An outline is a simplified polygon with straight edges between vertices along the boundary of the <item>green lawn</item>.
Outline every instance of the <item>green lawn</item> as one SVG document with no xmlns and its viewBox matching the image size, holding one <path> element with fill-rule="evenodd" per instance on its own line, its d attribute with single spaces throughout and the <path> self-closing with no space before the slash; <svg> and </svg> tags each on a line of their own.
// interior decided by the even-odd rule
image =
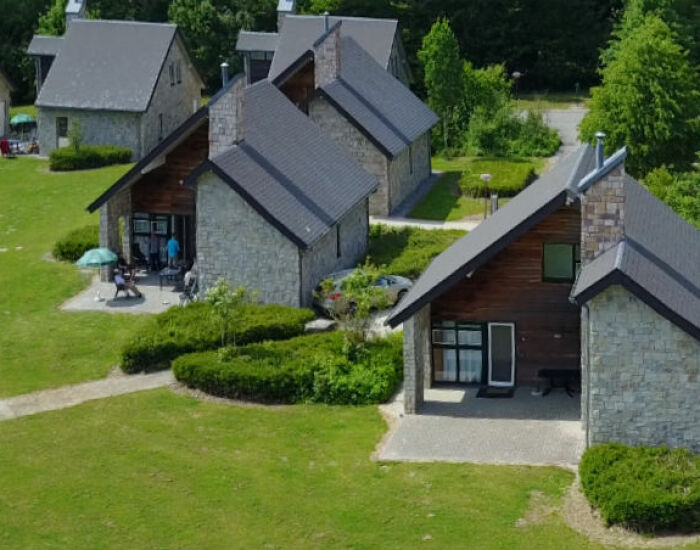
<svg viewBox="0 0 700 550">
<path fill-rule="evenodd" d="M 470 216 L 483 216 L 484 208 L 484 198 L 474 198 L 467 192 L 470 186 L 479 185 L 481 173 L 492 174 L 492 185 L 499 185 L 513 189 L 521 187 L 529 179 L 532 169 L 536 172 L 542 169 L 546 163 L 546 159 L 537 158 L 520 160 L 471 157 L 458 157 L 449 159 L 434 157 L 431 163 L 434 169 L 445 173 L 433 187 L 423 200 L 410 212 L 409 217 L 430 220 L 458 221 Z M 505 204 L 508 199 L 503 197 L 499 201 L 499 205 Z"/>
<path fill-rule="evenodd" d="M 56 239 L 75 228 L 97 222 L 97 214 L 90 215 L 85 212 L 85 206 L 127 170 L 128 166 L 117 166 L 98 170 L 67 173 L 49 173 L 47 161 L 30 158 L 19 158 L 14 160 L 0 159 L 0 287 L 3 297 L 0 301 L 0 397 L 102 377 L 117 363 L 119 346 L 146 320 L 139 316 L 58 312 L 58 306 L 86 286 L 89 280 L 72 265 L 52 262 L 46 258 Z"/>
<path fill-rule="evenodd" d="M 464 235 L 466 231 L 456 230 L 426 229 L 411 227 L 390 227 L 385 225 L 377 224 L 371 226 L 368 254 L 371 263 L 380 268 L 384 273 L 404 276 L 414 279 L 418 277 L 435 257 Z"/>
<path fill-rule="evenodd" d="M 567 109 L 577 105 L 584 104 L 591 98 L 587 92 L 582 92 L 578 94 L 573 92 L 545 93 L 531 92 L 533 93 L 524 93 L 518 94 L 518 98 L 515 104 L 517 111 L 532 110 L 540 111 L 554 109 Z"/>
<path fill-rule="evenodd" d="M 368 458 L 387 427 L 375 407 L 294 406 L 275 410 L 204 403 L 162 389 L 89 403 L 73 408 L 0 423 L 0 487 L 0 546 L 3 550 L 26 549 L 198 548 L 215 549 L 408 549 L 417 548 L 522 549 L 600 548 L 568 529 L 558 517 L 543 518 L 543 523 L 517 528 L 516 521 L 524 515 L 531 491 L 540 491 L 555 504 L 573 479 L 572 474 L 556 468 L 401 463 L 377 464 Z"/>
<path fill-rule="evenodd" d="M 27 114 L 33 116 L 36 120 L 37 114 L 37 110 L 34 104 L 29 104 L 31 105 L 26 105 L 12 106 L 10 110 L 10 116 L 12 117 L 17 114 L 22 113 Z"/>
</svg>

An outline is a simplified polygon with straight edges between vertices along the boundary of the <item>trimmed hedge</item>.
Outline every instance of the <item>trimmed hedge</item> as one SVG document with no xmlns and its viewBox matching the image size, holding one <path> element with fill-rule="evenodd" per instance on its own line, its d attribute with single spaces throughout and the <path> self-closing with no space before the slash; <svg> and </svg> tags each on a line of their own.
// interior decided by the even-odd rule
<svg viewBox="0 0 700 550">
<path fill-rule="evenodd" d="M 130 148 L 115 146 L 99 146 L 81 145 L 78 150 L 72 147 L 66 147 L 53 150 L 50 155 L 49 160 L 50 171 L 68 171 L 88 169 L 92 169 L 110 165 L 127 163 L 131 162 L 132 152 Z"/>
<path fill-rule="evenodd" d="M 53 249 L 53 255 L 56 259 L 71 262 L 75 262 L 88 250 L 99 247 L 99 226 L 95 225 L 89 225 L 72 231 L 56 242 Z"/>
<path fill-rule="evenodd" d="M 512 159 L 502 164 L 508 168 L 503 174 L 494 175 L 493 179 L 488 184 L 488 189 L 490 193 L 496 193 L 501 197 L 513 197 L 516 195 L 537 178 L 534 166 L 531 162 L 525 161 L 516 161 Z M 460 188 L 465 196 L 482 198 L 487 187 L 481 179 L 481 172 L 474 171 L 463 173 L 459 183 Z M 477 160 L 474 164 L 474 168 L 478 169 L 482 163 Z"/>
<path fill-rule="evenodd" d="M 311 402 L 333 404 L 371 404 L 384 402 L 391 396 L 402 378 L 402 339 L 400 335 L 392 335 L 387 338 L 372 340 L 353 358 L 348 357 L 343 332 L 333 332 L 302 336 L 284 341 L 256 344 L 238 348 L 184 355 L 173 362 L 173 371 L 177 379 L 188 386 L 222 397 L 277 403 L 292 403 Z"/>
<path fill-rule="evenodd" d="M 700 528 L 700 456 L 686 449 L 634 447 L 613 443 L 590 447 L 583 455 L 579 469 L 583 490 L 591 504 L 599 509 L 604 520 L 609 524 L 617 524 L 647 532 L 673 528 L 690 529 Z"/>
<path fill-rule="evenodd" d="M 212 313 L 210 305 L 204 302 L 196 302 L 183 307 L 173 308 L 154 317 L 151 323 L 123 347 L 121 369 L 128 373 L 147 372 L 169 368 L 171 361 L 179 356 L 187 353 L 217 349 L 221 343 L 220 325 Z M 235 331 L 236 342 L 241 345 L 268 340 L 278 340 L 290 338 L 304 333 L 305 324 L 316 317 L 311 310 L 275 305 L 249 305 L 244 307 L 242 319 Z"/>
</svg>

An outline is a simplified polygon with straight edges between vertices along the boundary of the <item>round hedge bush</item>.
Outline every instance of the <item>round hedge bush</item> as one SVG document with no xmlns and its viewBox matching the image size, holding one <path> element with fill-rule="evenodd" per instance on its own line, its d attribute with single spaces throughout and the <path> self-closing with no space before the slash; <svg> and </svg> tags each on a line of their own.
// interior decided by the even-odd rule
<svg viewBox="0 0 700 550">
<path fill-rule="evenodd" d="M 74 263 L 88 250 L 99 247 L 99 227 L 96 225 L 89 225 L 72 231 L 55 243 L 53 250 L 53 256 L 57 259 Z"/>
<path fill-rule="evenodd" d="M 117 146 L 99 146 L 81 145 L 79 149 L 68 147 L 53 150 L 50 154 L 49 159 L 49 166 L 51 171 L 69 171 L 89 169 L 93 169 L 116 164 L 122 164 L 131 162 L 132 152 L 129 148 Z"/>
</svg>

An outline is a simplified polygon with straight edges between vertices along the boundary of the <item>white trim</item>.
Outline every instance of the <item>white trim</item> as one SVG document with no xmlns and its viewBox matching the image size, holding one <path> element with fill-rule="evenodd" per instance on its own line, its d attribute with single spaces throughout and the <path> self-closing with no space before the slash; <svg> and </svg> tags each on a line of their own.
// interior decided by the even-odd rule
<svg viewBox="0 0 700 550">
<path fill-rule="evenodd" d="M 513 387 L 515 384 L 515 323 L 494 322 L 490 322 L 488 325 L 488 365 L 487 382 L 489 386 L 504 387 Z M 491 330 L 493 326 L 506 326 L 511 328 L 511 371 L 510 382 L 492 381 L 492 339 Z"/>
</svg>

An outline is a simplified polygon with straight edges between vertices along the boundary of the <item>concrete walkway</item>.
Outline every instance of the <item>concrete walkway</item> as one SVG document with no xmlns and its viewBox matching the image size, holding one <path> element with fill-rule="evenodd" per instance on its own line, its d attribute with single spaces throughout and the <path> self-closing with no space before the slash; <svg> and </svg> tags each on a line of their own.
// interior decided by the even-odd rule
<svg viewBox="0 0 700 550">
<path fill-rule="evenodd" d="M 430 389 L 425 392 L 426 401 L 419 415 L 403 415 L 402 393 L 389 404 L 380 407 L 392 426 L 390 432 L 375 455 L 378 460 L 430 462 L 434 461 L 526 465 L 554 465 L 569 468 L 576 467 L 584 448 L 584 436 L 580 421 L 578 395 L 571 399 L 563 392 L 556 391 L 545 397 L 531 396 L 531 388 L 519 388 L 512 399 L 475 399 L 476 389 Z"/>
<path fill-rule="evenodd" d="M 416 227 L 429 230 L 438 229 L 458 229 L 466 231 L 471 231 L 482 221 L 463 221 L 453 222 L 443 221 L 423 220 L 410 218 L 396 217 L 388 217 L 370 216 L 370 224 L 380 224 L 395 227 Z"/>
<path fill-rule="evenodd" d="M 582 119 L 588 111 L 582 104 L 566 109 L 554 109 L 545 111 L 544 116 L 545 123 L 558 132 L 562 140 L 562 146 L 555 156 L 555 159 L 560 158 L 575 150 L 580 144 L 578 137 L 578 127 Z"/>
<path fill-rule="evenodd" d="M 167 386 L 174 383 L 175 379 L 171 370 L 151 374 L 131 375 L 116 375 L 100 380 L 48 390 L 44 390 L 8 398 L 0 399 L 0 421 L 31 415 L 43 412 L 71 407 L 87 401 Z"/>
</svg>

